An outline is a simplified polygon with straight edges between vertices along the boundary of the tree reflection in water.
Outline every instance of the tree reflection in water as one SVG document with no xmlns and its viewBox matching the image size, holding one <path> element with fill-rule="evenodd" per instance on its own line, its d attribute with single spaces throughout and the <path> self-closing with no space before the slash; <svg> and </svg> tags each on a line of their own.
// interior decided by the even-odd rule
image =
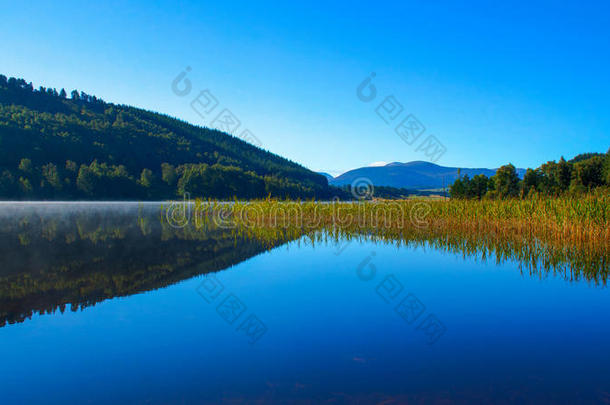
<svg viewBox="0 0 610 405">
<path fill-rule="evenodd" d="M 609 269 L 608 251 L 591 251 L 559 245 L 547 245 L 512 232 L 472 232 L 468 227 L 447 229 L 405 229 L 398 232 L 381 228 L 360 230 L 323 226 L 314 230 L 295 227 L 220 228 L 211 221 L 203 221 L 203 225 L 197 227 L 190 223 L 180 229 L 167 224 L 160 204 L 130 204 L 21 204 L 0 206 L 0 326 L 24 321 L 36 313 L 41 314 L 82 309 L 107 299 L 158 289 L 195 276 L 224 269 L 284 243 L 304 237 L 313 243 L 365 240 L 410 247 L 422 247 L 438 249 L 478 260 L 492 260 L 499 263 L 509 260 L 517 260 L 524 275 L 543 278 L 549 275 L 557 275 L 569 281 L 586 281 L 598 286 L 605 286 Z"/>
</svg>

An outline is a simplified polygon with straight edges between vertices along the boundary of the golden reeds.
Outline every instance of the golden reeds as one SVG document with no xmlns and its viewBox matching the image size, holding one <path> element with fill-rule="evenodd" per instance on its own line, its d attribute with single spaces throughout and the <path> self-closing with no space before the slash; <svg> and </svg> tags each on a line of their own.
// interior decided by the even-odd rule
<svg viewBox="0 0 610 405">
<path fill-rule="evenodd" d="M 605 283 L 609 271 L 610 233 L 610 196 L 605 194 L 577 197 L 537 197 L 525 200 L 454 200 L 412 199 L 399 201 L 369 202 L 303 202 L 270 200 L 223 203 L 212 201 L 198 201 L 195 206 L 196 223 L 204 227 L 206 223 L 233 229 L 239 237 L 253 237 L 271 242 L 281 239 L 290 239 L 307 234 L 313 239 L 319 239 L 329 235 L 334 238 L 363 237 L 369 239 L 420 245 L 431 245 L 448 250 L 487 258 L 495 255 L 497 261 L 514 259 L 533 274 L 541 270 L 559 272 L 568 279 L 583 277 L 592 281 Z"/>
</svg>

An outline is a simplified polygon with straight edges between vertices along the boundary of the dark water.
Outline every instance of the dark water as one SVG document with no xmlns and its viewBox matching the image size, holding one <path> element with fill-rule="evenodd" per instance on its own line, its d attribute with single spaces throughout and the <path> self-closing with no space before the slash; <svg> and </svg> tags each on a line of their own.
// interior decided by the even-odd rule
<svg viewBox="0 0 610 405">
<path fill-rule="evenodd" d="M 610 297 L 604 283 L 571 280 L 551 272 L 534 276 L 522 270 L 522 263 L 509 258 L 502 262 L 422 247 L 402 247 L 371 241 L 322 241 L 305 236 L 278 238 L 272 241 L 237 236 L 233 229 L 172 227 L 160 219 L 158 205 L 90 205 L 0 206 L 0 404 L 199 404 L 232 403 L 427 404 L 476 403 L 610 403 Z"/>
</svg>

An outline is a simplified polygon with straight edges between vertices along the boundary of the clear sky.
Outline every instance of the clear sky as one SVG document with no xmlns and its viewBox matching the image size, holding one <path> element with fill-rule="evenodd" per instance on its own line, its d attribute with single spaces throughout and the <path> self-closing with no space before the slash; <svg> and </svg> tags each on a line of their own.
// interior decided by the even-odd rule
<svg viewBox="0 0 610 405">
<path fill-rule="evenodd" d="M 111 102 L 129 104 L 175 116 L 200 125 L 209 124 L 191 109 L 190 102 L 205 88 L 219 100 L 219 108 L 228 108 L 259 139 L 263 147 L 314 169 L 336 173 L 375 162 L 427 160 L 415 143 L 408 146 L 376 113 L 377 106 L 390 94 L 405 108 L 395 123 L 412 113 L 427 129 L 418 142 L 431 133 L 447 148 L 437 164 L 468 167 L 497 167 L 510 161 L 519 167 L 535 167 L 547 160 L 572 157 L 581 152 L 606 152 L 610 146 L 610 3 L 606 1 L 491 2 L 393 1 L 363 3 L 310 1 L 298 6 L 290 2 L 118 1 L 89 2 L 47 1 L 0 2 L 0 73 L 23 78 L 37 86 L 76 88 Z M 373 71 L 377 98 L 366 104 L 356 96 L 356 87 Z M 187 76 L 194 90 L 182 98 L 172 92 L 172 80 L 188 66 L 192 69 Z"/>
</svg>

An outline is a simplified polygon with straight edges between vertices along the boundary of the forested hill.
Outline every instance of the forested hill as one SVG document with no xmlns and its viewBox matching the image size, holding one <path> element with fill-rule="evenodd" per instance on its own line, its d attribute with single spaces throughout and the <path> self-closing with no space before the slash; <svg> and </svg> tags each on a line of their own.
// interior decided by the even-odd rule
<svg viewBox="0 0 610 405">
<path fill-rule="evenodd" d="M 193 197 L 214 198 L 261 198 L 269 195 L 281 198 L 329 198 L 342 191 L 327 185 L 326 178 L 282 157 L 261 149 L 230 135 L 213 129 L 198 127 L 168 116 L 128 106 L 111 104 L 82 92 L 41 88 L 37 89 L 22 79 L 8 78 L 0 74 L 0 199 L 97 199 L 102 200 L 149 199 L 166 199 L 179 197 L 188 191 Z"/>
</svg>

